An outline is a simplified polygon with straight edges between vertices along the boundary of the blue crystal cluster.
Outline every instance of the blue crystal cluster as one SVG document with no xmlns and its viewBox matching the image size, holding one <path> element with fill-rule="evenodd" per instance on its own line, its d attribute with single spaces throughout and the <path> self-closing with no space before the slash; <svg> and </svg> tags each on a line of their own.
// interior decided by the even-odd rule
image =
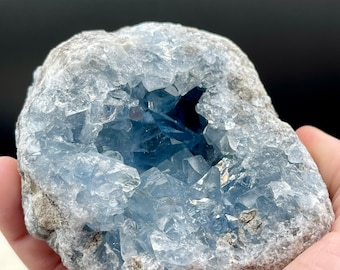
<svg viewBox="0 0 340 270">
<path fill-rule="evenodd" d="M 42 67 L 37 68 L 23 109 L 18 120 L 16 132 L 19 166 L 23 182 L 23 204 L 27 229 L 34 235 L 47 241 L 61 256 L 64 264 L 70 269 L 270 269 L 281 269 L 300 253 L 328 231 L 334 218 L 327 191 L 315 164 L 289 125 L 279 120 L 253 66 L 237 46 L 227 39 L 204 31 L 167 23 L 145 23 L 111 33 L 92 31 L 79 34 L 52 50 Z"/>
<path fill-rule="evenodd" d="M 149 92 L 141 85 L 132 89 L 127 88 L 123 89 L 133 100 L 136 105 L 130 108 L 126 107 L 118 114 L 115 121 L 104 124 L 103 129 L 101 130 L 95 143 L 99 153 L 107 153 L 120 156 L 124 163 L 137 169 L 140 174 L 149 168 L 156 167 L 165 160 L 169 160 L 178 152 L 183 152 L 183 158 L 188 158 L 187 152 L 200 156 L 196 158 L 199 165 L 195 165 L 207 167 L 219 158 L 219 154 L 215 152 L 212 146 L 207 143 L 203 135 L 203 131 L 208 121 L 196 113 L 195 107 L 204 90 L 197 87 L 193 89 L 183 96 L 173 96 L 164 89 L 161 89 Z M 183 175 L 179 178 L 183 180 L 191 175 Z M 194 180 L 188 179 L 189 183 Z M 199 161 L 204 159 L 204 163 Z"/>
</svg>

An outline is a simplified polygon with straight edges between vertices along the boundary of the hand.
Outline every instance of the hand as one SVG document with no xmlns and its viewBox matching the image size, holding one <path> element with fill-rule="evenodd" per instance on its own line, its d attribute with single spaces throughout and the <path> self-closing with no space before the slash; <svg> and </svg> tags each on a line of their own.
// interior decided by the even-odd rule
<svg viewBox="0 0 340 270">
<path fill-rule="evenodd" d="M 340 215 L 340 140 L 337 139 L 315 128 L 306 126 L 297 130 L 297 134 L 309 151 L 317 164 L 321 174 L 326 183 L 333 203 L 333 207 L 336 215 L 336 219 L 331 232 L 324 236 L 321 240 L 310 247 L 286 267 L 285 270 L 336 270 L 340 269 L 340 219 L 338 218 Z M 65 270 L 66 269 L 62 264 L 59 256 L 43 241 L 38 240 L 29 235 L 25 227 L 21 202 L 21 190 L 20 177 L 16 169 L 17 164 L 14 159 L 7 157 L 2 157 L 0 160 L 0 229 L 14 250 L 29 269 Z"/>
<path fill-rule="evenodd" d="M 301 270 L 305 269 L 312 270 L 336 270 L 340 269 L 340 140 L 337 139 L 313 127 L 305 126 L 298 129 L 297 133 L 300 139 L 307 148 L 316 163 L 323 178 L 326 183 L 332 202 L 336 218 L 331 231 L 320 240 L 309 248 L 288 265 L 284 270 Z"/>
<path fill-rule="evenodd" d="M 28 234 L 24 222 L 24 218 L 21 203 L 21 184 L 20 177 L 17 171 L 17 163 L 15 159 L 8 157 L 1 157 L 0 160 L 0 230 L 4 235 L 13 249 L 19 257 L 28 268 L 33 270 L 37 269 L 54 270 L 62 270 L 67 269 L 62 265 L 60 257 L 43 241 L 38 240 Z"/>
</svg>

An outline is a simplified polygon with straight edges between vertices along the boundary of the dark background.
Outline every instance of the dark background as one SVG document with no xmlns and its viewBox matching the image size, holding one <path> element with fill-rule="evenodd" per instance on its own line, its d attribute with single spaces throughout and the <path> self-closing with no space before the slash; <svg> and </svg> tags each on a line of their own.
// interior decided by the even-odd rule
<svg viewBox="0 0 340 270">
<path fill-rule="evenodd" d="M 339 112 L 340 94 L 340 1 L 314 0 L 299 1 L 295 0 L 270 1 L 258 0 L 236 0 L 232 1 L 224 0 L 163 0 L 84 0 L 32 1 L 0 0 L 0 155 L 8 155 L 15 156 L 15 147 L 14 136 L 15 122 L 23 104 L 27 88 L 32 81 L 32 73 L 36 67 L 40 65 L 53 47 L 77 33 L 84 30 L 103 29 L 111 31 L 126 25 L 130 25 L 145 21 L 165 21 L 174 22 L 207 30 L 228 37 L 241 47 L 255 65 L 281 119 L 288 122 L 295 128 L 305 124 L 312 124 L 340 138 Z"/>
</svg>

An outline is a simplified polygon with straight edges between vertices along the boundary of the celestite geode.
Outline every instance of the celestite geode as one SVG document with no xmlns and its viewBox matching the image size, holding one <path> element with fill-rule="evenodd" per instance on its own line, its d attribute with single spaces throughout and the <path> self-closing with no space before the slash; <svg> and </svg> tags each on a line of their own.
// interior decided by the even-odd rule
<svg viewBox="0 0 340 270">
<path fill-rule="evenodd" d="M 281 269 L 306 248 L 328 232 L 334 218 L 327 190 L 312 159 L 289 125 L 279 120 L 252 64 L 241 50 L 226 38 L 200 30 L 169 23 L 150 23 L 123 28 L 115 32 L 91 31 L 80 33 L 52 50 L 42 66 L 37 68 L 23 108 L 18 120 L 16 133 L 19 167 L 22 176 L 23 204 L 26 225 L 31 234 L 46 241 L 62 258 L 64 264 L 70 269 L 260 269 Z"/>
</svg>

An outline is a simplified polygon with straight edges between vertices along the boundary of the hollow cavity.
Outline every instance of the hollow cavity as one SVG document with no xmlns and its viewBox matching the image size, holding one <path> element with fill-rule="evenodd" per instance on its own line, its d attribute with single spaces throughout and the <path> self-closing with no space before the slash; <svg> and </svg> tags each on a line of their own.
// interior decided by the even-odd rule
<svg viewBox="0 0 340 270">
<path fill-rule="evenodd" d="M 180 152 L 186 156 L 190 155 L 195 156 L 199 159 L 204 159 L 209 167 L 213 164 L 217 156 L 213 147 L 206 142 L 203 133 L 208 121 L 196 112 L 195 107 L 205 90 L 204 88 L 195 87 L 183 96 L 170 93 L 169 89 L 161 89 L 148 92 L 141 84 L 132 89 L 128 88 L 124 89 L 134 101 L 132 106 L 126 106 L 119 114 L 114 121 L 104 124 L 102 129 L 95 143 L 99 153 L 110 155 L 120 159 L 126 164 L 135 168 L 141 173 L 153 167 L 156 167 L 164 161 L 172 159 L 176 153 Z"/>
</svg>

